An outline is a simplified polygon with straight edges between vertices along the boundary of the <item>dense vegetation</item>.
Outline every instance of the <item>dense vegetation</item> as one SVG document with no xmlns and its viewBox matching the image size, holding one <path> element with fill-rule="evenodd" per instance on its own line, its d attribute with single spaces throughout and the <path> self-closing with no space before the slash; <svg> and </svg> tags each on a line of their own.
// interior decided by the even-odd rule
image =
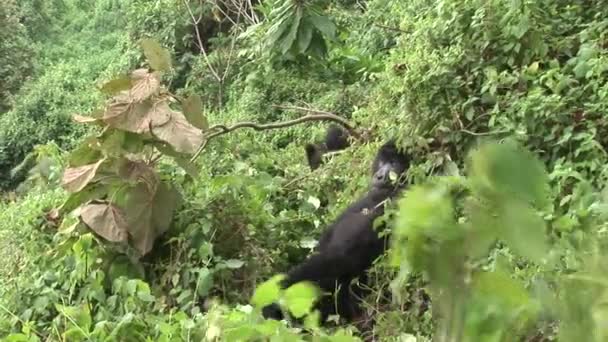
<svg viewBox="0 0 608 342">
<path fill-rule="evenodd" d="M 0 0 L 0 258 L 0 338 L 7 341 L 137 341 L 244 340 L 545 341 L 604 341 L 608 336 L 608 283 L 605 260 L 608 121 L 608 5 L 605 1 L 453 0 L 260 0 L 152 0 Z M 310 318 L 303 325 L 261 319 L 259 307 L 277 299 L 296 316 L 315 318 L 309 307 L 317 293 L 305 284 L 278 292 L 275 276 L 308 255 L 321 231 L 368 186 L 371 159 L 382 142 L 391 137 L 416 157 L 407 179 L 412 185 L 385 218 L 391 229 L 391 251 L 370 270 L 373 292 L 365 301 L 368 324 L 340 324 L 321 328 Z M 303 144 L 320 140 L 328 124 L 316 119 L 293 125 L 289 120 L 319 114 L 348 122 L 361 136 L 351 146 L 311 173 L 304 159 Z M 277 129 L 238 128 L 242 122 L 281 123 Z"/>
</svg>

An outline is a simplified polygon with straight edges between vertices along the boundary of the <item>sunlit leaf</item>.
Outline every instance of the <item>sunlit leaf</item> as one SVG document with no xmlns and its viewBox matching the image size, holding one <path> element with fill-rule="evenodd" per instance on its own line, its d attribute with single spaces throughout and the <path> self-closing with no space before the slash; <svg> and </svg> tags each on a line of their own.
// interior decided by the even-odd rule
<svg viewBox="0 0 608 342">
<path fill-rule="evenodd" d="M 297 318 L 300 318 L 310 312 L 314 305 L 320 293 L 317 287 L 311 283 L 305 282 L 301 282 L 291 286 L 285 290 L 284 295 L 285 304 L 293 316 Z"/>
<path fill-rule="evenodd" d="M 77 192 L 83 189 L 87 185 L 88 185 L 95 176 L 97 171 L 101 165 L 104 161 L 106 160 L 102 159 L 95 163 L 73 168 L 69 168 L 64 171 L 63 179 L 62 184 L 65 189 L 70 192 Z"/>
<path fill-rule="evenodd" d="M 132 87 L 128 92 L 124 92 L 125 95 L 128 94 L 130 101 L 128 102 L 140 102 L 145 100 L 149 98 L 154 95 L 158 94 L 160 90 L 160 75 L 156 72 L 149 73 L 147 69 L 140 69 L 133 71 L 131 75 Z"/>
<path fill-rule="evenodd" d="M 257 286 L 251 299 L 251 303 L 256 307 L 261 308 L 271 304 L 279 300 L 279 298 L 281 291 L 280 282 L 286 277 L 283 275 L 277 275 L 263 283 Z"/>
</svg>

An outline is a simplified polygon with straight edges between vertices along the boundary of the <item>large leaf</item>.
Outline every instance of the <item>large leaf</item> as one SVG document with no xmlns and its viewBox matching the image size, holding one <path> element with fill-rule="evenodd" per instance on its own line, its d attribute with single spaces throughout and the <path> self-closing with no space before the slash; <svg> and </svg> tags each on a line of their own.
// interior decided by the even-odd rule
<svg viewBox="0 0 608 342">
<path fill-rule="evenodd" d="M 280 283 L 285 277 L 283 274 L 275 276 L 263 283 L 257 286 L 251 299 L 251 303 L 258 308 L 262 308 L 275 302 L 279 300 L 280 295 L 281 291 Z"/>
<path fill-rule="evenodd" d="M 202 142 L 203 138 L 202 131 L 190 124 L 182 113 L 171 111 L 171 116 L 169 121 L 162 125 L 153 127 L 152 132 L 157 138 L 170 144 L 177 152 L 190 154 L 195 152 Z"/>
<path fill-rule="evenodd" d="M 480 194 L 485 194 L 507 196 L 512 196 L 525 201 L 533 203 L 542 208 L 547 202 L 548 177 L 542 164 L 532 153 L 521 148 L 514 141 L 508 141 L 502 144 L 488 143 L 481 146 L 478 150 L 471 154 L 471 179 L 475 190 Z"/>
<path fill-rule="evenodd" d="M 157 41 L 150 39 L 143 39 L 141 43 L 145 55 L 150 65 L 154 70 L 161 71 L 168 71 L 171 67 L 171 60 L 169 52 L 160 45 Z"/>
<path fill-rule="evenodd" d="M 163 182 L 157 181 L 153 184 L 140 183 L 127 191 L 126 196 L 122 201 L 125 201 L 123 207 L 127 215 L 128 229 L 133 241 L 135 248 L 143 255 L 147 254 L 152 248 L 157 237 L 163 233 L 169 228 L 173 213 L 179 201 L 179 195 L 175 189 Z"/>
<path fill-rule="evenodd" d="M 131 75 L 132 83 L 133 85 L 129 92 L 128 91 L 129 96 L 133 102 L 140 102 L 149 98 L 154 95 L 158 94 L 160 90 L 160 75 L 156 72 L 150 73 L 145 69 L 139 69 L 134 71 Z"/>
<path fill-rule="evenodd" d="M 309 313 L 313 307 L 319 294 L 319 291 L 317 287 L 311 283 L 307 282 L 301 282 L 290 286 L 286 291 L 285 289 L 284 297 L 287 307 L 294 317 L 300 318 Z M 341 289 L 345 291 L 349 289 Z"/>
<path fill-rule="evenodd" d="M 127 224 L 124 212 L 118 207 L 110 203 L 96 203 L 86 205 L 81 211 L 81 216 L 83 221 L 88 227 L 107 240 L 113 242 L 126 242 L 128 237 Z"/>
<path fill-rule="evenodd" d="M 170 120 L 172 111 L 166 102 L 159 102 L 154 104 L 150 101 L 145 101 L 141 103 L 133 103 L 128 101 L 128 98 L 122 97 L 108 107 L 104 115 L 104 121 L 109 125 L 115 128 L 139 134 L 149 132 L 151 127 L 165 124 Z"/>
<path fill-rule="evenodd" d="M 334 40 L 336 36 L 336 27 L 334 23 L 326 16 L 320 15 L 313 12 L 309 17 L 314 26 L 326 37 L 331 40 Z"/>
<path fill-rule="evenodd" d="M 183 102 L 182 107 L 183 113 L 188 121 L 189 122 L 196 127 L 204 131 L 208 129 L 208 121 L 203 112 L 203 107 L 201 98 L 197 95 L 191 95 Z"/>
<path fill-rule="evenodd" d="M 154 198 L 154 192 L 151 193 L 147 185 L 141 183 L 128 190 L 124 199 L 125 203 L 123 206 L 127 215 L 128 230 L 133 242 L 135 248 L 139 251 L 142 256 L 148 253 L 152 248 L 157 234 L 152 224 L 152 205 Z"/>
<path fill-rule="evenodd" d="M 95 176 L 98 169 L 105 159 L 102 159 L 95 163 L 73 168 L 67 168 L 64 172 L 62 184 L 65 189 L 70 192 L 77 192 L 83 189 L 87 185 L 88 185 Z"/>
</svg>

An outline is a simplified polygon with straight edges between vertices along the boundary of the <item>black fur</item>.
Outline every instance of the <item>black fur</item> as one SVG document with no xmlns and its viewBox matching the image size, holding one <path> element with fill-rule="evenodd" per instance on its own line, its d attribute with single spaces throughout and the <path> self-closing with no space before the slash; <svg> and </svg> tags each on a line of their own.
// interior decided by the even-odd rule
<svg viewBox="0 0 608 342">
<path fill-rule="evenodd" d="M 332 124 L 328 129 L 323 143 L 315 144 L 307 144 L 305 147 L 306 154 L 309 166 L 313 170 L 317 169 L 323 162 L 322 158 L 325 153 L 335 151 L 343 150 L 350 146 L 349 137 L 349 133 L 341 127 Z"/>
<path fill-rule="evenodd" d="M 340 288 L 335 300 L 331 296 L 322 298 L 316 308 L 320 311 L 322 323 L 331 314 L 337 313 L 346 320 L 353 320 L 361 313 L 356 297 L 360 297 L 365 293 L 360 285 L 351 286 L 352 279 L 359 278 L 359 285 L 366 284 L 366 271 L 372 264 L 376 258 L 383 254 L 385 247 L 384 238 L 380 238 L 373 227 L 373 221 L 384 213 L 384 201 L 397 195 L 402 190 L 391 182 L 390 174 L 394 172 L 399 177 L 409 168 L 410 157 L 398 151 L 392 140 L 381 147 L 372 165 L 373 179 L 371 188 L 366 194 L 343 212 L 321 237 L 315 253 L 302 263 L 289 271 L 281 286 L 285 288 L 302 281 L 311 281 L 320 287 L 323 292 L 336 293 L 336 288 Z M 274 304 L 263 308 L 263 314 L 265 318 L 283 319 L 279 306 Z"/>
</svg>

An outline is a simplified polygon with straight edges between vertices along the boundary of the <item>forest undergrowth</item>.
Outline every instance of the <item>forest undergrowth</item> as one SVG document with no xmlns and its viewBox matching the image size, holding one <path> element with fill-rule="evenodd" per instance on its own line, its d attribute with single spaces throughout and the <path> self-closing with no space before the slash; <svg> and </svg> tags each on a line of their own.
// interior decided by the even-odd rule
<svg viewBox="0 0 608 342">
<path fill-rule="evenodd" d="M 0 340 L 5 341 L 361 341 L 603 341 L 608 338 L 606 300 L 608 293 L 605 258 L 608 109 L 608 5 L 605 1 L 457 0 L 308 0 L 304 1 L 172 0 L 87 1 L 73 0 L 0 0 L 0 51 L 0 140 Z M 275 277 L 311 254 L 322 231 L 369 186 L 372 159 L 381 144 L 392 138 L 414 158 L 404 196 L 392 202 L 385 218 L 391 236 L 390 249 L 369 271 L 371 294 L 364 299 L 365 325 L 336 321 L 322 328 L 314 318 L 315 290 L 303 285 L 280 291 Z M 333 155 L 312 172 L 305 161 L 304 144 L 321 141 L 329 122 L 345 124 L 356 136 L 350 147 Z M 262 319 L 261 306 L 278 300 L 291 313 L 304 319 L 302 324 Z"/>
</svg>

